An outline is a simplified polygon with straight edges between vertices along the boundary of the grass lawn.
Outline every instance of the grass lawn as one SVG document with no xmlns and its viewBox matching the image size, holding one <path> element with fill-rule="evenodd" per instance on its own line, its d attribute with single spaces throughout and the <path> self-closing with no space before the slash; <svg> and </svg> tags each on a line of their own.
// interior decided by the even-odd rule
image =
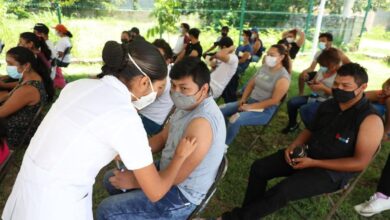
<svg viewBox="0 0 390 220">
<path fill-rule="evenodd" d="M 263 137 L 265 143 L 257 143 L 254 149 L 248 151 L 248 145 L 251 141 L 246 138 L 245 132 L 241 132 L 234 143 L 228 149 L 229 168 L 225 177 L 218 188 L 217 192 L 204 212 L 203 216 L 208 217 L 214 217 L 219 215 L 223 212 L 241 204 L 247 183 L 247 179 L 250 166 L 254 160 L 270 154 L 282 148 L 288 144 L 296 137 L 297 133 L 287 135 L 283 135 L 279 132 L 285 125 L 288 119 L 286 111 L 286 105 L 284 104 L 278 114 L 267 129 Z M 390 151 L 390 143 L 387 143 L 382 146 L 381 152 L 369 168 L 364 177 L 344 203 L 339 211 L 343 219 L 362 219 L 353 211 L 353 206 L 367 199 L 375 192 L 376 184 L 380 174 L 381 170 Z M 382 82 L 390 76 L 390 68 L 382 61 L 369 58 L 363 55 L 355 54 L 348 54 L 353 61 L 357 61 L 367 68 L 369 73 L 369 89 L 377 89 L 381 87 Z M 328 209 L 327 200 L 321 197 L 316 197 L 313 202 L 308 200 L 304 200 L 294 203 L 298 208 L 299 206 L 309 219 L 319 219 L 326 214 Z M 1 213 L 5 203 L 13 184 L 24 153 L 22 149 L 16 153 L 16 159 L 0 188 L 0 213 Z M 64 72 L 69 75 L 65 77 L 70 81 L 92 74 L 97 74 L 100 70 L 100 64 L 91 64 L 89 65 L 72 65 Z M 289 99 L 297 94 L 297 81 L 298 73 L 307 66 L 310 61 L 309 57 L 301 56 L 295 61 L 291 87 L 289 91 Z M 114 167 L 112 163 L 101 171 L 98 176 L 94 188 L 94 209 L 98 205 L 100 201 L 108 196 L 102 185 L 102 176 L 106 170 Z M 290 206 L 286 207 L 267 217 L 266 219 L 301 219 Z M 382 214 L 374 216 L 372 219 L 390 219 L 390 210 Z M 253 65 L 244 78 L 247 79 L 256 71 Z M 247 142 L 248 144 L 240 144 L 240 142 Z M 275 183 L 279 180 L 274 180 L 271 184 Z M 76 75 L 82 73 L 86 75 Z"/>
</svg>

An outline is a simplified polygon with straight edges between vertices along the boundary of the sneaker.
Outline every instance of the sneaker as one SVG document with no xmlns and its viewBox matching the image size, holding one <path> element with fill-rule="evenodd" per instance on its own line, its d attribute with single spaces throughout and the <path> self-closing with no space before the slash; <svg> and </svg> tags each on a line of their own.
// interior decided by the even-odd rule
<svg viewBox="0 0 390 220">
<path fill-rule="evenodd" d="M 358 205 L 354 207 L 357 213 L 365 217 L 370 217 L 381 212 L 386 210 L 390 210 L 390 198 L 385 199 L 385 198 L 378 196 L 378 194 L 376 193 L 372 196 L 371 196 L 370 200 L 364 203 Z"/>
<path fill-rule="evenodd" d="M 282 130 L 281 133 L 286 134 L 291 133 L 289 132 L 293 132 L 299 128 L 299 124 L 297 123 L 293 125 L 289 125 Z"/>
</svg>

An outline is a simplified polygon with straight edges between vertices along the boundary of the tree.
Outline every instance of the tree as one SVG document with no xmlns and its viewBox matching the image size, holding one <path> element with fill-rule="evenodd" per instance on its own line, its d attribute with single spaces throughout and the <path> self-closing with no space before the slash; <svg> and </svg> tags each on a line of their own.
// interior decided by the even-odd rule
<svg viewBox="0 0 390 220">
<path fill-rule="evenodd" d="M 176 0 L 155 0 L 154 8 L 150 16 L 155 17 L 157 20 L 158 24 L 147 31 L 147 36 L 150 37 L 154 36 L 158 34 L 160 35 L 160 38 L 162 38 L 162 34 L 165 32 L 171 33 L 177 31 L 176 26 L 181 14 L 179 10 L 177 9 L 181 7 L 180 1 Z"/>
</svg>

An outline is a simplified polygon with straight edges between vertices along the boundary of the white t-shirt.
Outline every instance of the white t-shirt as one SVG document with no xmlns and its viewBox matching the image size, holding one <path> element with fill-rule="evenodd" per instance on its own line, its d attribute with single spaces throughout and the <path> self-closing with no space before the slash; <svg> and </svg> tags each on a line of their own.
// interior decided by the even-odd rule
<svg viewBox="0 0 390 220">
<path fill-rule="evenodd" d="M 133 170 L 145 167 L 153 163 L 152 155 L 147 136 L 140 118 L 131 102 L 131 95 L 125 85 L 113 76 L 106 76 L 101 79 L 83 79 L 68 84 L 62 91 L 58 99 L 53 105 L 36 132 L 26 152 L 27 156 L 41 169 L 49 172 L 53 179 L 59 179 L 67 183 L 75 185 L 92 185 L 100 169 L 112 161 L 118 153 L 128 169 Z"/>
<path fill-rule="evenodd" d="M 173 50 L 173 53 L 177 55 L 178 54 L 183 50 L 184 46 L 184 36 L 179 36 L 177 40 L 176 44 Z"/>
<path fill-rule="evenodd" d="M 56 58 L 57 54 L 56 49 L 55 51 L 55 47 L 52 41 L 48 40 L 45 41 L 47 45 L 51 52 L 51 59 L 52 59 Z M 54 63 L 56 62 L 53 62 L 52 64 L 50 78 L 51 76 L 51 79 L 54 79 L 56 74 L 56 66 L 54 65 L 53 64 Z"/>
<path fill-rule="evenodd" d="M 57 42 L 55 46 L 56 56 L 58 56 L 58 52 L 64 52 L 66 48 L 71 47 L 71 43 L 69 37 L 65 36 L 66 37 L 61 37 L 58 42 Z M 70 58 L 71 60 L 70 53 L 69 53 L 64 57 L 63 62 L 66 63 L 70 63 Z M 63 58 L 57 58 L 61 60 Z"/>
<path fill-rule="evenodd" d="M 154 102 L 143 109 L 139 111 L 139 113 L 151 120 L 160 125 L 162 125 L 169 113 L 172 108 L 173 104 L 174 106 L 172 99 L 171 101 L 170 92 L 171 84 L 169 76 L 167 76 L 167 81 L 166 86 L 161 96 L 157 98 Z M 172 66 L 173 65 L 168 65 L 168 75 Z"/>
<path fill-rule="evenodd" d="M 216 68 L 211 74 L 211 79 L 210 86 L 212 90 L 214 99 L 219 98 L 222 94 L 223 91 L 235 73 L 239 62 L 238 57 L 234 54 L 229 54 L 229 61 L 225 63 L 225 62 L 218 61 L 220 63 Z"/>
</svg>

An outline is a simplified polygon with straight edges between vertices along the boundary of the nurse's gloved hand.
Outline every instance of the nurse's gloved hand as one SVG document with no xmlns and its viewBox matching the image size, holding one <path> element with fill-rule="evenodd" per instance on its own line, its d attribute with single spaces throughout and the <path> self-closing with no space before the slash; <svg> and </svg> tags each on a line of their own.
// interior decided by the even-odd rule
<svg viewBox="0 0 390 220">
<path fill-rule="evenodd" d="M 140 188 L 138 183 L 135 177 L 133 172 L 128 170 L 121 171 L 119 170 L 115 170 L 114 172 L 113 170 L 114 176 L 110 177 L 109 180 L 112 185 L 113 186 L 118 189 L 122 190 L 125 189 L 129 190 L 130 189 Z"/>
<path fill-rule="evenodd" d="M 177 147 L 175 152 L 175 156 L 180 157 L 186 158 L 190 155 L 191 155 L 197 146 L 197 142 L 195 137 L 186 137 L 181 139 Z"/>
</svg>

